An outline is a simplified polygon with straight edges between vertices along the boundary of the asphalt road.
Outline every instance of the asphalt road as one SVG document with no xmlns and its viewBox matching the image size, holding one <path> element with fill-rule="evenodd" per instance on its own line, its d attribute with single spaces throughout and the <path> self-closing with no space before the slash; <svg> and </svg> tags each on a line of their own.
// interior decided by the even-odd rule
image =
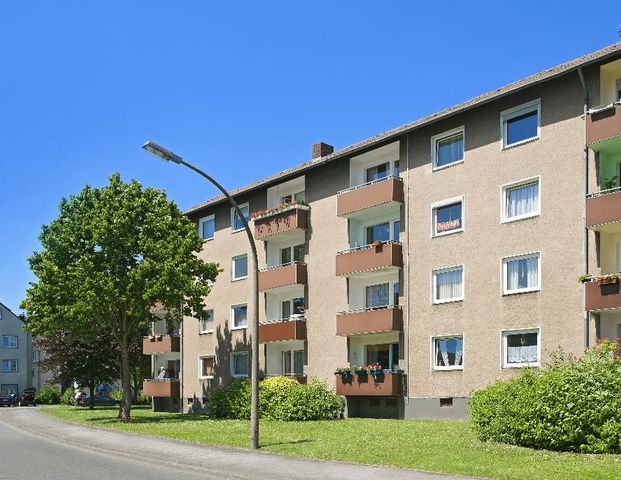
<svg viewBox="0 0 621 480">
<path fill-rule="evenodd" d="M 40 413 L 37 408 L 30 407 L 0 408 L 0 480 L 161 480 L 165 479 L 274 480 L 328 479 L 339 480 L 466 480 L 466 478 L 410 470 L 386 468 L 298 458 L 238 449 L 207 446 L 155 437 L 133 434 L 66 423 Z"/>
</svg>

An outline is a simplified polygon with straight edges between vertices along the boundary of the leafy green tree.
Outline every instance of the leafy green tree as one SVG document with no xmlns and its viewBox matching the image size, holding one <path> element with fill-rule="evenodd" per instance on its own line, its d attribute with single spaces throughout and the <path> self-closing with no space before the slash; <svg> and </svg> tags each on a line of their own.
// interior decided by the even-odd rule
<svg viewBox="0 0 621 480">
<path fill-rule="evenodd" d="M 184 315 L 197 317 L 205 314 L 203 301 L 219 271 L 216 264 L 203 262 L 197 255 L 204 241 L 196 234 L 196 227 L 161 190 L 144 188 L 137 182 L 124 183 L 118 173 L 110 177 L 109 184 L 101 188 L 86 186 L 77 195 L 61 200 L 58 218 L 42 228 L 40 239 L 43 249 L 29 257 L 30 268 L 39 280 L 30 284 L 22 307 L 27 311 L 30 322 L 28 328 L 34 335 L 47 336 L 62 332 L 81 336 L 87 343 L 103 330 L 118 348 L 120 359 L 120 376 L 123 395 L 119 415 L 124 422 L 130 419 L 132 399 L 130 379 L 133 370 L 131 348 L 155 319 L 153 312 L 156 307 L 166 310 L 166 320 L 172 323 L 181 321 Z"/>
</svg>

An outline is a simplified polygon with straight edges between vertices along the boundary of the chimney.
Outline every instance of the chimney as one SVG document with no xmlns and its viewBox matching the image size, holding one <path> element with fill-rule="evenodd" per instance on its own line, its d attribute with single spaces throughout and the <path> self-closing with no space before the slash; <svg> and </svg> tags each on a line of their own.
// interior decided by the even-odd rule
<svg viewBox="0 0 621 480">
<path fill-rule="evenodd" d="M 312 160 L 317 159 L 328 155 L 334 152 L 334 147 L 325 143 L 322 142 L 313 144 L 312 149 Z"/>
</svg>

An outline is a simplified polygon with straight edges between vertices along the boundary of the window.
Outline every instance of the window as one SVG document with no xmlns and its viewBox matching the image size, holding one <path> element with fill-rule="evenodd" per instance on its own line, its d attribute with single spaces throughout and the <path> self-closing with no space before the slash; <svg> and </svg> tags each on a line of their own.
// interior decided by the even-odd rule
<svg viewBox="0 0 621 480">
<path fill-rule="evenodd" d="M 231 355 L 231 373 L 233 377 L 247 377 L 249 374 L 248 356 L 249 358 L 248 352 L 232 352 Z"/>
<path fill-rule="evenodd" d="M 294 351 L 283 351 L 282 354 L 283 375 L 288 376 L 303 376 L 304 350 L 296 350 Z"/>
<path fill-rule="evenodd" d="M 377 241 L 383 242 L 394 241 L 399 241 L 400 223 L 399 219 L 387 222 L 384 222 L 380 224 L 366 226 L 365 228 L 366 244 L 369 245 Z"/>
<path fill-rule="evenodd" d="M 533 178 L 504 186 L 502 189 L 503 202 L 502 215 L 502 222 L 508 222 L 536 216 L 540 214 L 540 205 L 539 178 L 531 179 Z"/>
<path fill-rule="evenodd" d="M 232 262 L 232 281 L 239 280 L 247 278 L 248 274 L 248 262 L 247 255 L 245 254 L 239 256 L 233 257 Z"/>
<path fill-rule="evenodd" d="M 540 253 L 534 253 L 520 256 L 504 258 L 502 261 L 503 281 L 503 294 L 509 294 L 536 291 L 540 289 Z"/>
<path fill-rule="evenodd" d="M 18 362 L 17 360 L 9 359 L 3 359 L 1 363 L 1 371 L 5 373 L 16 373 L 18 370 Z"/>
<path fill-rule="evenodd" d="M 433 370 L 463 370 L 463 336 L 451 336 L 449 337 L 438 337 L 432 339 L 433 349 Z"/>
<path fill-rule="evenodd" d="M 514 108 L 503 111 L 500 115 L 501 128 L 502 148 L 513 146 L 538 138 L 540 134 L 540 100 L 538 99 Z"/>
<path fill-rule="evenodd" d="M 231 314 L 233 321 L 233 329 L 239 329 L 247 327 L 247 305 L 245 304 L 238 305 L 232 306 L 231 310 L 232 310 Z"/>
<path fill-rule="evenodd" d="M 294 299 L 281 302 L 281 319 L 286 320 L 292 317 L 300 317 L 304 316 L 305 308 L 305 302 L 304 298 L 294 298 Z"/>
<path fill-rule="evenodd" d="M 448 166 L 460 163 L 464 161 L 464 126 L 459 128 L 431 137 L 432 162 L 433 170 L 444 168 Z"/>
<path fill-rule="evenodd" d="M 13 394 L 17 395 L 18 393 L 18 384 L 3 384 L 1 385 L 0 386 L 0 395 L 5 396 L 7 396 Z"/>
<path fill-rule="evenodd" d="M 371 182 L 379 180 L 388 177 L 390 174 L 390 162 L 386 162 L 366 169 L 366 182 Z"/>
<path fill-rule="evenodd" d="M 204 379 L 212 379 L 214 376 L 214 368 L 215 360 L 214 356 L 199 356 L 199 378 Z"/>
<path fill-rule="evenodd" d="M 381 283 L 383 284 L 372 285 L 366 287 L 366 302 L 365 304 L 366 308 L 377 308 L 384 307 L 389 305 L 389 283 Z"/>
<path fill-rule="evenodd" d="M 399 343 L 384 343 L 386 344 L 365 345 L 366 363 L 369 364 L 380 364 L 383 369 L 389 369 L 394 367 L 399 361 Z"/>
<path fill-rule="evenodd" d="M 208 309 L 206 313 L 205 317 L 200 318 L 199 323 L 199 334 L 214 333 L 214 313 L 212 309 Z"/>
<path fill-rule="evenodd" d="M 293 257 L 293 262 L 300 263 L 304 263 L 305 248 L 305 244 L 302 244 L 291 247 L 287 247 L 280 249 L 280 265 L 286 265 L 291 263 Z"/>
<path fill-rule="evenodd" d="M 395 177 L 399 177 L 400 175 L 400 162 L 399 160 L 395 160 L 393 164 L 393 174 Z"/>
<path fill-rule="evenodd" d="M 242 220 L 233 207 L 231 209 L 231 227 L 233 233 L 244 229 L 244 225 Z M 249 204 L 247 203 L 239 206 L 239 208 L 247 221 L 249 218 Z"/>
<path fill-rule="evenodd" d="M 393 301 L 393 305 L 399 305 L 400 285 L 400 284 L 401 283 L 397 282 L 393 284 L 393 297 L 394 295 Z"/>
<path fill-rule="evenodd" d="M 463 279 L 463 266 L 458 266 L 432 271 L 433 282 L 433 303 L 437 304 L 463 300 L 464 296 Z"/>
<path fill-rule="evenodd" d="M 294 203 L 296 202 L 305 200 L 305 191 L 301 191 L 294 194 L 284 195 L 286 196 L 281 197 L 281 204 L 287 204 Z"/>
<path fill-rule="evenodd" d="M 433 223 L 432 233 L 434 237 L 463 231 L 463 197 L 459 197 L 437 203 L 432 205 L 432 225 Z"/>
<path fill-rule="evenodd" d="M 513 368 L 529 366 L 538 366 L 540 363 L 540 345 L 539 338 L 540 332 L 537 327 L 536 329 L 513 331 L 506 331 L 502 333 L 503 341 L 503 368 Z"/>
<path fill-rule="evenodd" d="M 3 335 L 2 338 L 2 348 L 18 348 L 18 336 L 8 335 Z"/>
<path fill-rule="evenodd" d="M 199 220 L 199 231 L 202 238 L 206 240 L 212 240 L 215 236 L 215 218 L 214 214 Z"/>
</svg>

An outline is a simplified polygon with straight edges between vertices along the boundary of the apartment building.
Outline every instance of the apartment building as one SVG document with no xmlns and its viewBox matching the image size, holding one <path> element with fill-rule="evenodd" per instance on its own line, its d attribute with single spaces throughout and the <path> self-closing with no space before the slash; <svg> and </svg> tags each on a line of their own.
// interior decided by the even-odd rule
<svg viewBox="0 0 621 480">
<path fill-rule="evenodd" d="M 22 392 L 25 388 L 32 387 L 32 348 L 31 335 L 24 330 L 24 320 L 0 302 L 0 395 L 17 394 Z"/>
<path fill-rule="evenodd" d="M 617 273 L 621 271 L 621 47 L 619 43 L 513 83 L 456 106 L 337 151 L 325 143 L 313 145 L 312 160 L 231 192 L 251 223 L 259 249 L 260 279 L 260 358 L 262 375 L 289 375 L 303 382 L 314 377 L 325 381 L 347 399 L 347 415 L 402 418 L 463 418 L 472 392 L 496 380 L 511 377 L 524 367 L 538 367 L 558 348 L 578 354 L 600 337 L 621 337 L 621 295 Z M 157 395 L 175 399 L 181 411 L 203 411 L 211 388 L 249 375 L 251 267 L 249 244 L 239 218 L 223 197 L 216 197 L 186 211 L 205 241 L 202 257 L 223 269 L 205 303 L 210 312 L 205 319 L 185 318 L 178 343 L 162 338 L 157 354 L 175 355 L 182 373 Z M 336 368 L 379 363 L 381 374 L 336 375 Z"/>
</svg>

